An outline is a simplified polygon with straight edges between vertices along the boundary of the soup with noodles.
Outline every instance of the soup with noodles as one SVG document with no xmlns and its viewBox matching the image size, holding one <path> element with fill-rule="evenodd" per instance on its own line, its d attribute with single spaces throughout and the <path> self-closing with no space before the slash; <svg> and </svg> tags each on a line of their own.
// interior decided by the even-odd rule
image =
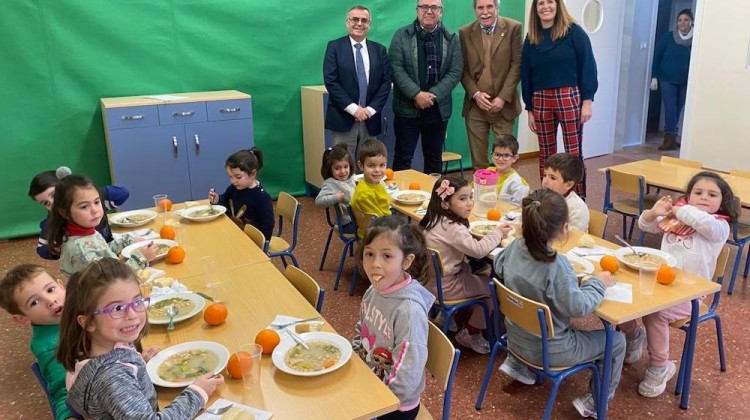
<svg viewBox="0 0 750 420">
<path fill-rule="evenodd" d="M 170 305 L 174 305 L 178 311 L 176 316 L 188 313 L 195 308 L 195 303 L 191 300 L 178 297 L 171 298 L 160 301 L 153 304 L 149 307 L 148 312 L 150 319 L 155 320 L 168 320 L 169 316 L 167 315 L 166 310 Z"/>
<path fill-rule="evenodd" d="M 627 263 L 639 266 L 643 263 L 651 263 L 659 265 L 663 264 L 667 264 L 667 260 L 657 255 L 647 253 L 641 256 L 630 253 L 632 254 L 627 254 L 622 257 Z"/>
<path fill-rule="evenodd" d="M 207 208 L 205 209 L 197 210 L 190 213 L 190 217 L 194 217 L 196 218 L 213 216 L 219 214 L 220 212 L 219 210 L 212 208 Z"/>
<path fill-rule="evenodd" d="M 574 271 L 577 275 L 582 275 L 587 274 L 587 268 L 582 264 L 578 262 L 573 260 L 569 260 L 570 263 Z"/>
<path fill-rule="evenodd" d="M 398 195 L 398 199 L 399 201 L 406 202 L 412 204 L 418 204 L 423 203 L 421 202 L 425 200 L 425 195 L 417 193 L 406 193 Z"/>
<path fill-rule="evenodd" d="M 330 367 L 336 364 L 341 356 L 341 350 L 336 346 L 327 342 L 317 341 L 309 341 L 305 343 L 309 346 L 309 350 L 298 344 L 291 348 L 286 354 L 284 359 L 287 366 L 295 370 L 305 372 L 310 372 L 319 371 Z"/>
<path fill-rule="evenodd" d="M 210 372 L 217 368 L 219 361 L 218 355 L 212 351 L 200 349 L 194 349 L 181 352 L 173 355 L 166 360 L 158 367 L 157 372 L 161 379 L 170 382 L 181 382 L 192 379 Z"/>
<path fill-rule="evenodd" d="M 151 217 L 150 216 L 149 214 L 142 213 L 144 214 L 135 214 L 124 217 L 122 217 L 119 221 L 119 223 L 130 224 L 139 223 L 147 220 Z"/>
<path fill-rule="evenodd" d="M 472 233 L 479 236 L 484 236 L 489 234 L 496 230 L 497 225 L 493 224 L 476 224 L 470 228 L 471 233 Z"/>
</svg>

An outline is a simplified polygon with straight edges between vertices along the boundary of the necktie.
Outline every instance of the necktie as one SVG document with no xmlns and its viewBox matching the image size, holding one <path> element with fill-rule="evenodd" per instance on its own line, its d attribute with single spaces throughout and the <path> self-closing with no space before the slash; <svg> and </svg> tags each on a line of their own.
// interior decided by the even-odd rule
<svg viewBox="0 0 750 420">
<path fill-rule="evenodd" d="M 357 78 L 358 82 L 359 92 L 359 105 L 363 107 L 366 106 L 367 88 L 368 85 L 364 62 L 362 54 L 362 43 L 355 43 L 354 45 L 356 49 L 356 58 L 355 56 Z"/>
<path fill-rule="evenodd" d="M 492 26 L 488 27 L 482 27 L 482 28 L 486 33 L 487 35 L 491 35 L 493 31 L 494 27 Z"/>
</svg>

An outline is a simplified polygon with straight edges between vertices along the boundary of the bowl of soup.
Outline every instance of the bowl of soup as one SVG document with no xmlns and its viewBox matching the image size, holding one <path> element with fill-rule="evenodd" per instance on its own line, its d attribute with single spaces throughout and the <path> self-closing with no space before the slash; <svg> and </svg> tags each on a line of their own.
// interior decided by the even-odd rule
<svg viewBox="0 0 750 420">
<path fill-rule="evenodd" d="M 425 191 L 417 190 L 404 190 L 396 192 L 392 195 L 394 200 L 402 204 L 407 205 L 420 205 L 426 200 L 430 199 L 430 193 Z"/>
<path fill-rule="evenodd" d="M 113 214 L 109 219 L 110 223 L 125 227 L 138 227 L 147 224 L 157 216 L 156 212 L 149 210 L 135 210 L 123 212 Z"/>
<path fill-rule="evenodd" d="M 191 221 L 195 221 L 200 222 L 213 220 L 221 216 L 227 212 L 227 208 L 221 205 L 200 205 L 182 209 L 177 212 L 180 216 Z"/>
<path fill-rule="evenodd" d="M 161 351 L 148 362 L 146 366 L 149 377 L 154 385 L 173 388 L 189 386 L 196 378 L 209 373 L 218 374 L 225 368 L 230 356 L 229 351 L 220 344 L 208 341 L 194 341 L 179 344 L 168 348 Z"/>
<path fill-rule="evenodd" d="M 502 225 L 508 222 L 490 221 L 474 221 L 470 223 L 469 229 L 472 235 L 480 238 L 485 236 L 497 230 L 497 226 Z M 512 236 L 516 230 L 511 226 L 510 230 L 506 236 Z"/>
<path fill-rule="evenodd" d="M 565 255 L 572 267 L 574 272 L 577 277 L 582 277 L 593 273 L 594 267 L 592 263 L 584 258 L 570 254 Z"/>
<path fill-rule="evenodd" d="M 170 248 L 178 245 L 178 242 L 173 240 L 161 239 L 153 239 L 151 240 L 145 240 L 133 243 L 122 250 L 121 255 L 126 258 L 130 258 L 132 256 L 133 252 L 143 247 L 147 246 L 151 243 L 155 244 L 157 247 L 156 255 L 154 261 L 164 258 L 167 254 Z"/>
<path fill-rule="evenodd" d="M 616 258 L 625 265 L 637 271 L 643 263 L 650 263 L 658 265 L 665 264 L 672 267 L 676 266 L 677 262 L 675 257 L 663 251 L 646 247 L 634 246 L 633 248 L 642 255 L 637 255 L 628 247 L 623 247 L 617 250 L 615 253 Z"/>
<path fill-rule="evenodd" d="M 308 350 L 282 332 L 282 341 L 274 350 L 272 354 L 272 360 L 277 369 L 289 374 L 297 376 L 319 376 L 337 370 L 348 361 L 352 353 L 351 343 L 342 336 L 328 332 L 310 332 L 297 335 L 309 346 Z"/>
<path fill-rule="evenodd" d="M 174 318 L 174 322 L 179 322 L 190 318 L 201 312 L 205 306 L 205 300 L 201 297 L 192 293 L 174 293 L 154 297 L 152 295 L 148 311 L 148 319 L 150 324 L 165 325 L 169 323 L 169 317 L 166 310 L 170 306 L 174 306 L 178 311 Z"/>
</svg>

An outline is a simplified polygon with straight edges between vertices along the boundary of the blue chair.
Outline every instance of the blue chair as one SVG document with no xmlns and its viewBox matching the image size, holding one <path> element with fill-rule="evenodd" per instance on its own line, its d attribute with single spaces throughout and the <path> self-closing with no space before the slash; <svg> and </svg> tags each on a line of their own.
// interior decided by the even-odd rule
<svg viewBox="0 0 750 420">
<path fill-rule="evenodd" d="M 605 171 L 606 184 L 603 211 L 606 215 L 611 211 L 623 215 L 623 237 L 628 239 L 632 238 L 635 223 L 644 209 L 649 208 L 655 203 L 655 197 L 646 197 L 646 184 L 643 176 L 630 174 L 618 171 L 608 167 Z M 613 189 L 637 197 L 613 201 L 612 196 Z M 628 219 L 631 219 L 629 234 L 625 232 Z M 641 245 L 644 236 L 642 233 L 639 237 L 638 244 Z"/>
<path fill-rule="evenodd" d="M 528 361 L 513 351 L 512 344 L 507 341 L 507 333 L 496 341 L 493 347 L 476 404 L 476 410 L 480 409 L 494 369 L 494 364 L 498 351 L 502 349 L 507 353 L 512 354 L 521 362 L 537 375 L 537 384 L 541 377 L 547 378 L 552 384 L 552 389 L 546 405 L 544 419 L 550 419 L 559 384 L 570 375 L 586 369 L 590 370 L 594 381 L 594 389 L 599 390 L 600 373 L 597 365 L 593 362 L 587 362 L 572 366 L 550 366 L 548 346 L 548 339 L 554 337 L 554 332 L 550 310 L 548 306 L 526 298 L 510 290 L 495 278 L 489 285 L 495 308 L 494 326 L 497 337 L 500 333 L 500 318 L 499 313 L 501 312 L 516 325 L 541 338 L 542 358 L 542 366 L 536 365 Z M 596 394 L 594 399 L 598 401 Z"/>
<path fill-rule="evenodd" d="M 453 385 L 461 351 L 456 349 L 446 335 L 432 322 L 428 322 L 429 327 L 428 334 L 428 358 L 425 366 L 427 370 L 432 376 L 438 380 L 440 386 L 443 391 L 444 401 L 443 399 L 442 420 L 448 420 L 450 417 Z M 425 418 L 432 418 L 423 403 L 416 419 Z"/>
<path fill-rule="evenodd" d="M 359 241 L 356 232 L 356 220 L 353 215 L 353 212 L 350 205 L 347 204 L 343 206 L 334 206 L 336 221 L 337 232 L 338 236 L 344 244 L 334 284 L 334 290 L 338 290 L 339 285 L 347 255 L 354 257 L 354 245 Z M 343 218 L 342 212 L 346 212 L 354 223 L 354 233 L 349 233 L 344 230 L 342 222 Z M 357 276 L 358 263 L 355 261 L 354 269 L 352 277 L 352 282 L 350 288 L 350 295 L 353 295 Z"/>
<path fill-rule="evenodd" d="M 324 248 L 319 267 L 319 271 L 322 271 L 324 266 L 331 240 L 334 232 L 338 229 L 337 225 L 332 220 L 330 214 L 330 206 L 325 208 L 326 217 L 326 221 L 329 227 L 329 231 L 327 237 Z"/>
<path fill-rule="evenodd" d="M 745 246 L 750 240 L 750 221 L 745 218 L 739 218 L 741 219 L 731 224 L 731 229 L 732 233 L 730 239 L 728 239 L 726 243 L 737 246 L 737 254 L 734 263 L 730 282 L 727 293 L 731 295 L 733 291 L 739 268 L 744 252 Z M 744 277 L 747 277 L 750 266 L 750 255 L 746 262 L 743 274 Z M 741 201 L 737 196 L 738 206 Z"/>
<path fill-rule="evenodd" d="M 323 301 L 325 293 L 325 289 L 321 288 L 314 279 L 302 270 L 294 266 L 288 266 L 283 274 L 287 279 L 310 304 L 315 307 L 319 314 L 322 312 Z"/>
<path fill-rule="evenodd" d="M 44 391 L 54 417 L 55 409 L 52 400 L 50 392 L 45 379 L 37 362 L 33 362 L 31 365 L 31 369 L 36 378 Z M 68 408 L 71 413 L 73 418 L 84 420 L 82 419 L 84 418 L 77 413 L 68 404 Z"/>
<path fill-rule="evenodd" d="M 452 319 L 456 312 L 464 308 L 476 305 L 481 306 L 484 312 L 486 324 L 488 328 L 490 342 L 493 342 L 490 314 L 490 309 L 483 300 L 486 296 L 477 296 L 459 299 L 447 300 L 443 298 L 442 283 L 442 278 L 444 271 L 441 257 L 439 251 L 431 248 L 429 250 L 431 262 L 428 266 L 428 278 L 435 280 L 436 286 L 436 294 L 437 298 L 432 308 L 433 315 L 438 310 L 444 314 L 442 329 L 443 333 L 447 334 Z"/>
<path fill-rule="evenodd" d="M 280 257 L 285 268 L 287 264 L 285 257 L 289 257 L 292 261 L 294 266 L 299 267 L 297 260 L 293 253 L 297 245 L 298 229 L 301 205 L 294 197 L 284 192 L 280 192 L 277 203 L 276 212 L 278 215 L 278 227 L 277 234 L 271 237 L 269 241 L 268 252 L 269 257 Z M 291 244 L 282 238 L 283 224 L 285 217 L 292 226 L 292 231 Z"/>
<path fill-rule="evenodd" d="M 711 320 L 715 321 L 718 346 L 720 369 L 721 373 L 726 371 L 726 366 L 721 319 L 716 311 L 719 303 L 722 292 L 720 288 L 719 291 L 715 292 L 710 307 L 703 303 L 701 303 L 699 315 L 697 322 L 699 327 L 701 323 Z M 689 323 L 693 321 L 689 317 L 671 323 L 671 327 L 678 328 L 686 333 L 685 342 L 683 348 L 683 354 L 681 358 L 680 368 L 675 389 L 675 394 L 680 395 L 682 391 L 689 392 L 689 387 L 686 382 L 685 371 L 685 367 L 687 356 L 689 338 Z M 722 284 L 729 255 L 729 246 L 725 244 L 717 260 L 713 277 L 715 282 L 720 285 Z"/>
</svg>

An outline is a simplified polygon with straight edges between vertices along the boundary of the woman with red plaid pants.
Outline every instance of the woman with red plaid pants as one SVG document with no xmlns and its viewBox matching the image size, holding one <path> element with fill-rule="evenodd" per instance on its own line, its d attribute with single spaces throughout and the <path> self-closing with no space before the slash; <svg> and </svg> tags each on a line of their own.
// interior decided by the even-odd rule
<svg viewBox="0 0 750 420">
<path fill-rule="evenodd" d="M 596 64 L 588 36 L 569 14 L 562 0 L 534 0 L 529 15 L 528 34 L 523 45 L 521 76 L 523 98 L 528 115 L 529 128 L 538 135 L 540 154 L 540 177 L 543 178 L 546 159 L 557 152 L 557 126 L 561 125 L 565 152 L 582 158 L 582 126 L 592 117 L 592 104 L 598 85 Z M 577 186 L 577 194 L 585 199 L 585 170 L 584 178 Z"/>
</svg>

